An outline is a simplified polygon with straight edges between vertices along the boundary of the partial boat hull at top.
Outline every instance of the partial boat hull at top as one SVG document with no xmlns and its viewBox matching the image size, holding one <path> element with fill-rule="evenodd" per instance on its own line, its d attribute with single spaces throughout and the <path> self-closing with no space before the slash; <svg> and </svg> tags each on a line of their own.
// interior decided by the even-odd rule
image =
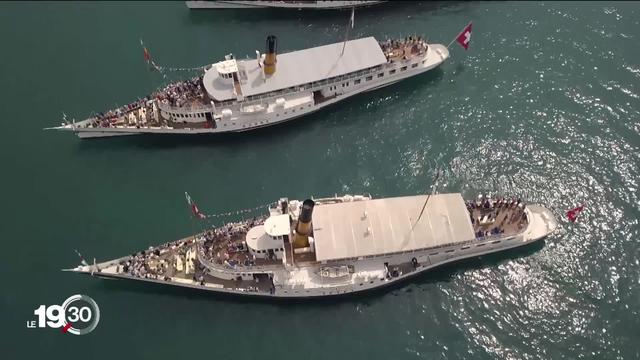
<svg viewBox="0 0 640 360">
<path fill-rule="evenodd" d="M 386 1 L 365 0 L 357 1 L 274 1 L 223 1 L 186 1 L 186 5 L 191 9 L 251 9 L 262 8 L 307 9 L 339 9 L 369 6 L 381 3 Z"/>
<path fill-rule="evenodd" d="M 190 80 L 171 84 L 164 89 L 127 106 L 79 122 L 67 123 L 50 129 L 74 132 L 81 138 L 87 138 L 142 134 L 208 134 L 246 131 L 282 123 L 311 113 L 360 93 L 380 88 L 439 67 L 449 56 L 448 48 L 439 44 L 428 44 L 419 37 L 411 37 L 397 41 L 379 42 L 372 37 L 347 41 L 294 52 L 276 55 L 275 37 L 270 36 L 267 41 L 267 52 L 263 55 L 257 54 L 256 60 L 237 60 L 230 54 L 225 60 L 206 67 L 203 75 Z"/>
</svg>

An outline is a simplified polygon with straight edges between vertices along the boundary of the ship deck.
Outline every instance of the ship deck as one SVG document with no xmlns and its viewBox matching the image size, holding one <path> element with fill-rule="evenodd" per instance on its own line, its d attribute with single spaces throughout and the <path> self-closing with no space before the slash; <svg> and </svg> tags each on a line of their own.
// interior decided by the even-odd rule
<svg viewBox="0 0 640 360">
<path fill-rule="evenodd" d="M 99 113 L 93 117 L 81 122 L 75 125 L 79 128 L 136 128 L 159 127 L 182 128 L 205 128 L 208 124 L 204 117 L 201 122 L 189 122 L 163 117 L 160 108 L 160 102 L 164 105 L 187 110 L 201 108 L 210 104 L 212 100 L 203 89 L 202 77 L 172 83 L 144 98 L 104 113 Z"/>
<path fill-rule="evenodd" d="M 101 267 L 100 271 L 104 273 L 127 277 L 148 279 L 218 288 L 222 288 L 241 291 L 268 292 L 272 291 L 274 281 L 266 274 L 255 274 L 252 280 L 243 279 L 239 277 L 235 279 L 223 279 L 209 275 L 204 267 L 195 256 L 197 244 L 193 236 L 133 254 L 129 258 L 125 258 L 116 263 Z"/>
<path fill-rule="evenodd" d="M 525 208 L 524 204 L 509 200 L 482 200 L 484 201 L 467 202 L 467 208 L 476 238 L 480 238 L 488 236 L 495 236 L 508 237 L 516 234 L 525 229 L 529 221 L 525 214 Z"/>
</svg>

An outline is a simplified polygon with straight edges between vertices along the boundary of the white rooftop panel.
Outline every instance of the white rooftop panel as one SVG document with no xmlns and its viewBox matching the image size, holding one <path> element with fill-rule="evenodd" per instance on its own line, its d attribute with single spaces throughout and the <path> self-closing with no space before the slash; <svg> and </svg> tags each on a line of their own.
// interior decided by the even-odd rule
<svg viewBox="0 0 640 360">
<path fill-rule="evenodd" d="M 266 219 L 264 226 L 266 233 L 272 236 L 278 236 L 289 235 L 291 231 L 290 228 L 290 224 L 289 215 L 285 214 L 281 215 L 272 216 Z"/>
<path fill-rule="evenodd" d="M 451 243 L 456 243 L 474 239 L 474 234 L 468 211 L 460 194 L 440 194 L 431 196 L 423 215 L 412 231 L 411 228 L 418 217 L 427 196 L 425 195 L 369 200 L 316 206 L 313 213 L 313 230 L 315 242 L 316 258 L 319 261 L 357 257 L 428 248 Z"/>
<path fill-rule="evenodd" d="M 256 59 L 237 60 L 239 69 L 245 68 L 247 75 L 247 79 L 242 81 L 241 86 L 242 93 L 245 97 L 274 91 L 342 75 L 386 63 L 386 58 L 374 37 L 368 37 L 359 39 L 347 41 L 344 54 L 340 56 L 343 46 L 343 42 L 336 43 L 277 55 L 276 72 L 272 75 L 263 80 L 262 71 Z M 203 79 L 204 86 L 208 93 L 214 98 L 221 101 L 235 98 L 233 91 L 233 83 L 220 77 L 215 66 L 205 72 Z"/>
</svg>

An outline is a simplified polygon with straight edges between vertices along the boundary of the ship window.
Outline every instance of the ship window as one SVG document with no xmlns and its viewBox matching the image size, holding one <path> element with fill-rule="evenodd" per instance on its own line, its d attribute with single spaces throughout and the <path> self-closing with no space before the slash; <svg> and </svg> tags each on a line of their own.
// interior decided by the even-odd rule
<svg viewBox="0 0 640 360">
<path fill-rule="evenodd" d="M 418 65 L 419 64 L 416 63 L 412 64 L 412 68 L 416 68 Z"/>
<path fill-rule="evenodd" d="M 500 243 L 500 240 L 496 240 L 498 241 L 493 241 L 492 244 L 495 244 Z"/>
<path fill-rule="evenodd" d="M 407 68 L 407 66 L 405 66 L 401 68 L 401 71 L 405 71 Z"/>
<path fill-rule="evenodd" d="M 362 79 L 356 79 L 354 82 L 355 85 L 360 84 L 361 80 Z"/>
<path fill-rule="evenodd" d="M 465 246 L 465 247 L 460 248 L 463 250 L 469 249 L 469 246 Z"/>
<path fill-rule="evenodd" d="M 475 245 L 478 247 L 486 245 L 483 243 Z"/>
<path fill-rule="evenodd" d="M 372 80 L 373 77 L 371 76 L 367 76 L 366 79 L 366 81 L 368 81 Z"/>
<path fill-rule="evenodd" d="M 280 248 L 280 251 L 284 251 L 284 249 L 282 248 Z"/>
<path fill-rule="evenodd" d="M 454 250 L 453 250 L 448 250 L 444 252 L 449 253 L 454 252 Z"/>
<path fill-rule="evenodd" d="M 439 252 L 437 252 L 429 254 L 430 256 L 434 256 L 439 254 Z"/>
<path fill-rule="evenodd" d="M 394 69 L 390 71 L 389 72 L 390 76 L 391 74 L 395 74 L 396 70 Z"/>
<path fill-rule="evenodd" d="M 424 60 L 423 59 L 422 64 L 425 64 L 426 62 L 426 60 Z"/>
</svg>

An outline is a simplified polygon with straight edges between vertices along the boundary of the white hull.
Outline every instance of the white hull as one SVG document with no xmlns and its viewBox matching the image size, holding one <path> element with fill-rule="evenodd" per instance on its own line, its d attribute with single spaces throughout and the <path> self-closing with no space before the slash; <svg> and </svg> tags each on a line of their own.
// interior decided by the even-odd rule
<svg viewBox="0 0 640 360">
<path fill-rule="evenodd" d="M 385 1 L 328 1 L 306 2 L 299 2 L 267 1 L 186 1 L 186 5 L 191 9 L 247 9 L 270 8 L 308 9 L 339 9 L 368 6 L 380 3 Z"/>
<path fill-rule="evenodd" d="M 70 131 L 74 132 L 81 138 L 89 138 L 113 136 L 143 134 L 210 134 L 236 132 L 242 132 L 286 122 L 314 112 L 355 95 L 388 86 L 410 77 L 415 76 L 436 68 L 444 62 L 449 56 L 447 48 L 438 44 L 433 44 L 423 59 L 412 59 L 411 61 L 394 63 L 382 69 L 347 79 L 349 86 L 335 90 L 335 96 L 318 103 L 314 102 L 314 90 L 325 90 L 329 87 L 304 90 L 283 96 L 286 104 L 281 108 L 275 106 L 276 96 L 263 100 L 269 104 L 267 110 L 253 114 L 244 114 L 239 110 L 240 106 L 247 106 L 241 102 L 234 105 L 233 111 L 234 115 L 230 118 L 216 121 L 217 126 L 213 128 L 203 128 L 123 127 L 96 128 L 90 127 L 83 128 L 82 124 L 90 120 L 79 122 L 75 126 L 69 125 L 54 128 L 55 130 Z M 377 77 L 378 72 L 385 75 L 381 78 Z M 365 80 L 371 76 L 372 80 Z M 354 83 L 359 80 L 358 86 Z M 413 63 L 417 67 L 412 67 Z M 395 71 L 393 75 L 389 73 Z"/>
<path fill-rule="evenodd" d="M 314 298 L 358 293 L 391 285 L 443 265 L 466 259 L 499 252 L 532 244 L 546 237 L 555 230 L 557 224 L 551 212 L 545 208 L 533 205 L 528 207 L 527 212 L 530 222 L 526 229 L 514 236 L 503 238 L 489 238 L 466 243 L 369 259 L 346 261 L 341 264 L 355 266 L 356 272 L 346 280 L 329 283 L 319 282 L 308 275 L 318 271 L 321 265 L 301 266 L 292 270 L 262 271 L 260 273 L 270 273 L 274 278 L 275 287 L 272 293 L 266 292 L 250 291 L 211 286 L 210 284 L 202 285 L 194 281 L 184 280 L 180 282 L 134 277 L 112 271 L 122 259 L 118 259 L 97 265 L 103 270 L 95 275 L 102 277 L 145 281 L 209 291 L 258 297 L 287 298 Z M 394 277 L 385 276 L 383 269 L 384 263 L 395 264 L 411 263 L 415 258 L 417 266 L 407 269 Z M 69 271 L 90 274 L 92 266 L 80 266 Z M 299 281 L 303 279 L 304 285 Z"/>
</svg>

